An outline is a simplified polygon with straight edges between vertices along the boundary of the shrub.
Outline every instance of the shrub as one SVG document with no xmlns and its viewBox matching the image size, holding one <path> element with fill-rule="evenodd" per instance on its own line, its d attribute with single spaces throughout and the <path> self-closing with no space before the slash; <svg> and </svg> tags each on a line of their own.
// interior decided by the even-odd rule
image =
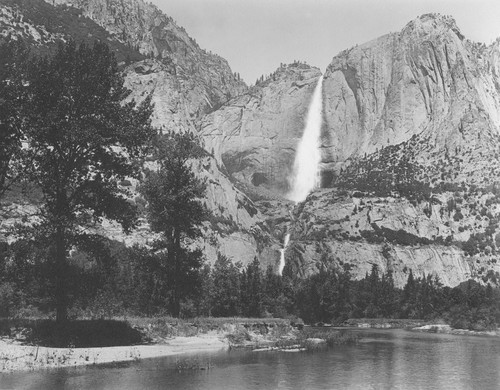
<svg viewBox="0 0 500 390">
<path fill-rule="evenodd" d="M 237 345 L 244 344 L 246 340 L 247 341 L 251 341 L 252 337 L 251 336 L 246 328 L 238 325 L 234 332 L 230 333 L 226 337 L 231 344 L 235 344 Z"/>
<path fill-rule="evenodd" d="M 54 347 L 101 347 L 127 345 L 139 344 L 143 341 L 141 333 L 125 322 L 112 320 L 89 320 L 71 321 L 60 324 L 50 320 L 42 320 L 33 322 L 27 341 L 43 346 Z"/>
<path fill-rule="evenodd" d="M 13 283 L 7 282 L 0 282 L 0 317 L 8 317 L 12 314 L 13 310 L 16 305 L 16 300 L 15 287 Z"/>
</svg>

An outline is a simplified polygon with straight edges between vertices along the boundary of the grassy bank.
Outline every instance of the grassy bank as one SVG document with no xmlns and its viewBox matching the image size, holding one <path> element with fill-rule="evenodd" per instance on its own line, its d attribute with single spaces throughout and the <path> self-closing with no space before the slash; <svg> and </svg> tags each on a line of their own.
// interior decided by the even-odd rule
<svg viewBox="0 0 500 390">
<path fill-rule="evenodd" d="M 82 319 L 69 321 L 63 324 L 57 324 L 54 320 L 44 319 L 0 319 L 0 337 L 17 341 L 24 344 L 64 348 L 104 347 L 146 344 L 162 344 L 176 337 L 192 337 L 210 333 L 215 333 L 227 339 L 229 343 L 237 344 L 246 339 L 260 337 L 277 339 L 285 335 L 292 337 L 294 330 L 301 328 L 303 324 L 284 319 L 278 319 L 268 318 L 264 319 L 248 318 L 216 318 L 204 317 L 188 319 L 181 319 L 170 317 L 134 317 L 130 318 L 121 318 L 93 320 Z"/>
<path fill-rule="evenodd" d="M 46 319 L 0 319 L 0 371 L 26 370 L 106 363 L 205 351 L 244 346 L 273 345 L 298 338 L 302 324 L 295 324 L 288 320 L 280 319 L 228 318 L 197 318 L 186 320 L 167 317 L 135 318 L 104 320 L 80 320 L 70 321 L 62 325 Z"/>
</svg>

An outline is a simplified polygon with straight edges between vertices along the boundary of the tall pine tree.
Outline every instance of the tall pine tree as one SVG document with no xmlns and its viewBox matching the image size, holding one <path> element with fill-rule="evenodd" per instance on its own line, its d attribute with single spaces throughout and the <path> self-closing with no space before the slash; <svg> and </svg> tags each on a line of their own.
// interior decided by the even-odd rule
<svg viewBox="0 0 500 390">
<path fill-rule="evenodd" d="M 196 176 L 192 168 L 191 163 L 194 159 L 201 158 L 205 153 L 198 143 L 197 139 L 193 133 L 178 133 L 170 132 L 164 135 L 159 135 L 154 143 L 154 153 L 158 168 L 149 171 L 146 179 L 140 189 L 147 202 L 148 219 L 153 230 L 161 234 L 161 238 L 156 243 L 156 251 L 164 257 L 165 264 L 168 269 L 168 275 L 171 292 L 169 303 L 171 313 L 179 317 L 181 300 L 193 292 L 197 282 L 198 272 L 202 264 L 201 252 L 197 250 L 190 250 L 187 245 L 187 240 L 194 239 L 200 236 L 200 226 L 206 215 L 206 210 L 201 200 L 206 190 L 206 183 Z"/>
</svg>

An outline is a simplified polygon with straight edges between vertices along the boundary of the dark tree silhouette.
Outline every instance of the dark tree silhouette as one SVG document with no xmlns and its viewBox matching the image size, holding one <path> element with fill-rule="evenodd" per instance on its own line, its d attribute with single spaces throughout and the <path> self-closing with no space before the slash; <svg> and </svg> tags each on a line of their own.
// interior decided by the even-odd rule
<svg viewBox="0 0 500 390">
<path fill-rule="evenodd" d="M 140 156 L 145 145 L 154 133 L 150 123 L 152 109 L 149 98 L 137 107 L 134 102 L 121 104 L 127 94 L 114 57 L 107 45 L 96 42 L 92 48 L 82 43 L 79 47 L 72 41 L 59 45 L 55 56 L 31 59 L 23 75 L 23 87 L 16 103 L 15 109 L 21 119 L 21 132 L 26 144 L 21 157 L 26 178 L 39 187 L 43 195 L 40 222 L 37 231 L 50 246 L 50 258 L 54 259 L 55 294 L 58 323 L 66 319 L 68 303 L 67 290 L 68 251 L 76 244 L 93 236 L 85 229 L 104 218 L 119 222 L 126 232 L 133 228 L 136 220 L 135 206 L 129 202 L 124 191 L 117 184 L 120 180 L 139 174 L 139 167 L 133 160 Z"/>
<path fill-rule="evenodd" d="M 184 244 L 186 240 L 197 238 L 201 233 L 199 228 L 207 213 L 200 199 L 205 195 L 206 186 L 205 182 L 196 176 L 190 163 L 194 159 L 200 158 L 206 154 L 198 143 L 196 136 L 191 133 L 178 133 L 170 132 L 166 134 L 158 136 L 154 143 L 154 152 L 158 165 L 157 170 L 150 170 L 140 190 L 148 203 L 147 207 L 148 217 L 152 230 L 161 234 L 161 238 L 155 245 L 158 255 L 164 256 L 171 288 L 170 309 L 173 315 L 179 316 L 181 299 L 188 295 L 196 286 L 197 275 L 202 263 L 200 250 L 191 251 Z"/>
</svg>

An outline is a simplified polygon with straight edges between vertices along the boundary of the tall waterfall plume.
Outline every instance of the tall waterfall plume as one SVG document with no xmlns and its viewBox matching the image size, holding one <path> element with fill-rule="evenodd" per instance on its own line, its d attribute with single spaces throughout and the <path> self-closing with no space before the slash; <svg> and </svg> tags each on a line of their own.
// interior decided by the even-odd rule
<svg viewBox="0 0 500 390">
<path fill-rule="evenodd" d="M 321 160 L 320 145 L 320 141 L 322 121 L 322 86 L 323 76 L 321 76 L 314 91 L 312 99 L 309 108 L 305 127 L 303 135 L 298 146 L 297 152 L 294 163 L 293 172 L 290 180 L 291 188 L 287 198 L 297 203 L 304 201 L 309 193 L 321 184 L 320 173 L 320 164 Z"/>
</svg>

